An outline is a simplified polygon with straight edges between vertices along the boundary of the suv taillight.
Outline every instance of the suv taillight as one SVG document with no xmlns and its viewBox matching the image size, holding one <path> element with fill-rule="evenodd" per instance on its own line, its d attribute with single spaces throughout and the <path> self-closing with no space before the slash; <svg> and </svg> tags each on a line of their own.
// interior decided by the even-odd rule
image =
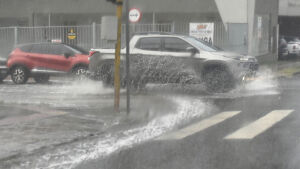
<svg viewBox="0 0 300 169">
<path fill-rule="evenodd" d="M 91 56 L 95 53 L 97 52 L 95 51 L 90 51 L 89 54 L 89 56 Z"/>
</svg>

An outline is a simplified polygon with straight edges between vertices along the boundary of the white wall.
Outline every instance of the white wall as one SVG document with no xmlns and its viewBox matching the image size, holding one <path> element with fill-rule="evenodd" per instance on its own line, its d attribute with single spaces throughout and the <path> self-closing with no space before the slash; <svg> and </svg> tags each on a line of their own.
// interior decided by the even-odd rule
<svg viewBox="0 0 300 169">
<path fill-rule="evenodd" d="M 216 3 L 220 13 L 222 19 L 224 23 L 247 23 L 247 0 L 215 0 Z"/>
</svg>

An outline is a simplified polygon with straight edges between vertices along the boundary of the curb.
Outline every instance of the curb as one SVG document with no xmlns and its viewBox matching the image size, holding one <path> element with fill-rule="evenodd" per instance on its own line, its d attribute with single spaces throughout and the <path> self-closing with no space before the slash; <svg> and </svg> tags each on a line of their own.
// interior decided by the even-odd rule
<svg viewBox="0 0 300 169">
<path fill-rule="evenodd" d="M 300 73 L 300 62 L 295 62 L 297 63 L 290 63 L 285 65 L 281 65 L 284 67 L 282 68 L 278 68 L 277 73 L 277 77 L 282 78 L 282 77 L 291 78 L 295 76 L 295 75 L 299 75 Z"/>
</svg>

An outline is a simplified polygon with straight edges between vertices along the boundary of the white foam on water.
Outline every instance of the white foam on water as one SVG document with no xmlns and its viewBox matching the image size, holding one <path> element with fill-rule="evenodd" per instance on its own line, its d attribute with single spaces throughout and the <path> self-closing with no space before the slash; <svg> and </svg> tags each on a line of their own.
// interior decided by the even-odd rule
<svg viewBox="0 0 300 169">
<path fill-rule="evenodd" d="M 177 126 L 186 123 L 191 120 L 204 114 L 204 112 L 209 112 L 209 108 L 210 106 L 204 103 L 200 100 L 189 100 L 186 98 L 174 98 L 174 100 L 177 104 L 177 113 L 167 114 L 153 119 L 145 125 L 141 127 L 131 129 L 124 131 L 118 132 L 114 134 L 107 134 L 101 137 L 99 141 L 90 141 L 78 144 L 75 147 L 62 149 L 57 150 L 54 152 L 41 156 L 41 158 L 25 163 L 23 163 L 22 168 L 37 168 L 58 169 L 73 168 L 84 162 L 91 160 L 104 158 L 124 148 L 128 148 L 159 136 L 166 132 L 171 130 Z"/>
<path fill-rule="evenodd" d="M 210 96 L 204 96 L 204 98 L 237 98 L 254 96 L 267 95 L 276 95 L 280 93 L 279 89 L 279 85 L 275 75 L 272 71 L 271 69 L 265 68 L 261 68 L 257 73 L 255 80 L 248 82 L 245 84 L 237 86 L 235 89 L 227 93 L 220 93 L 214 94 Z"/>
<path fill-rule="evenodd" d="M 272 69 L 262 69 L 262 70 L 258 72 L 257 77 L 258 75 L 258 78 L 252 82 L 246 85 L 246 89 L 249 90 L 272 90 L 277 91 L 278 85 L 278 83 L 276 79 L 275 81 L 275 76 L 271 70 Z"/>
<path fill-rule="evenodd" d="M 103 86 L 102 82 L 94 81 L 87 79 L 86 80 L 76 81 L 74 81 L 69 84 L 67 84 L 60 86 L 57 87 L 56 90 L 57 91 L 67 94 L 77 95 L 88 94 L 112 94 L 113 92 L 113 88 L 107 88 Z"/>
</svg>

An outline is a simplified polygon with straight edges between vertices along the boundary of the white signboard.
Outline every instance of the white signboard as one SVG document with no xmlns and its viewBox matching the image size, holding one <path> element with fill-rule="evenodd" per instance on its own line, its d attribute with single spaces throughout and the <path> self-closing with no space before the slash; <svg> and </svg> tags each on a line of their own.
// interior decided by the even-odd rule
<svg viewBox="0 0 300 169">
<path fill-rule="evenodd" d="M 133 23 L 136 23 L 140 21 L 142 15 L 139 9 L 135 8 L 131 8 L 133 9 L 130 9 L 129 14 L 129 21 Z"/>
<path fill-rule="evenodd" d="M 101 21 L 101 39 L 107 40 L 111 40 L 113 41 L 117 40 L 117 17 L 115 16 L 102 16 Z"/>
<path fill-rule="evenodd" d="M 189 35 L 203 40 L 211 44 L 213 44 L 214 30 L 214 23 L 190 23 L 189 28 Z"/>
</svg>

